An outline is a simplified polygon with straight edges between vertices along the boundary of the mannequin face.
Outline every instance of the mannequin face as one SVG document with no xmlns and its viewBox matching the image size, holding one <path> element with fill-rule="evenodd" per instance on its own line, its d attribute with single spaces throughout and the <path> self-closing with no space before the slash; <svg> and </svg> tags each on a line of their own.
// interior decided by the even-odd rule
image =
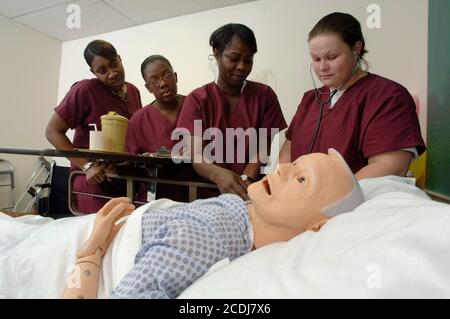
<svg viewBox="0 0 450 319">
<path fill-rule="evenodd" d="M 353 187 L 352 180 L 342 160 L 333 154 L 329 155 L 320 153 L 315 153 L 300 157 L 294 162 L 287 164 L 280 164 L 278 170 L 260 181 L 249 186 L 248 193 L 254 205 L 254 216 L 259 222 L 268 226 L 275 226 L 281 232 L 288 229 L 290 233 L 300 233 L 305 230 L 318 229 L 329 218 L 322 213 L 322 209 L 342 198 L 352 191 Z"/>
</svg>

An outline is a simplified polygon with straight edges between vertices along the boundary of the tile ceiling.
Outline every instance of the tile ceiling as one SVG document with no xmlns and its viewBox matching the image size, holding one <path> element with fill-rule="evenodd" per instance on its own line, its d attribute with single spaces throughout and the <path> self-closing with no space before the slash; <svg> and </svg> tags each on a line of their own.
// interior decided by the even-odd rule
<svg viewBox="0 0 450 319">
<path fill-rule="evenodd" d="M 59 40 L 67 41 L 139 25 L 178 16 L 249 2 L 254 0 L 80 0 L 76 1 L 58 0 L 0 0 L 0 14 Z"/>
</svg>

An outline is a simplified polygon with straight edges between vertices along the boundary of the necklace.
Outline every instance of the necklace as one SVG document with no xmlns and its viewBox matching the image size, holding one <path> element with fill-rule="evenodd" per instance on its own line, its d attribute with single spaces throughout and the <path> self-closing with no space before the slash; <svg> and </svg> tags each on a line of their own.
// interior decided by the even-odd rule
<svg viewBox="0 0 450 319">
<path fill-rule="evenodd" d="M 120 91 L 116 92 L 112 91 L 112 93 L 120 98 L 123 102 L 127 104 L 127 87 L 125 82 Z"/>
</svg>

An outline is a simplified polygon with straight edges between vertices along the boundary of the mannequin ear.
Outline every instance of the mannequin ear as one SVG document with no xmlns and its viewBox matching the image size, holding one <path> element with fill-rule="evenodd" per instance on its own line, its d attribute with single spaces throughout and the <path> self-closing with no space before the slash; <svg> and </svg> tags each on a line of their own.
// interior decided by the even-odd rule
<svg viewBox="0 0 450 319">
<path fill-rule="evenodd" d="M 174 72 L 175 83 L 178 83 L 177 74 L 178 73 Z"/>
</svg>

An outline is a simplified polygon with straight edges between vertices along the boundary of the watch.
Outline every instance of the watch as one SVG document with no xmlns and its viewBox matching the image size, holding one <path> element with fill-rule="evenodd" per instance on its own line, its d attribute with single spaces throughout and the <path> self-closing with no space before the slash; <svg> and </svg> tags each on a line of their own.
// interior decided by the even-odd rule
<svg viewBox="0 0 450 319">
<path fill-rule="evenodd" d="M 254 179 L 244 174 L 245 175 L 241 175 L 241 178 L 244 182 L 247 181 L 251 183 L 255 182 L 254 181 Z"/>
<path fill-rule="evenodd" d="M 84 164 L 82 168 L 83 172 L 87 172 L 92 166 L 94 164 L 93 162 L 89 162 L 85 164 L 85 166 Z"/>
</svg>

